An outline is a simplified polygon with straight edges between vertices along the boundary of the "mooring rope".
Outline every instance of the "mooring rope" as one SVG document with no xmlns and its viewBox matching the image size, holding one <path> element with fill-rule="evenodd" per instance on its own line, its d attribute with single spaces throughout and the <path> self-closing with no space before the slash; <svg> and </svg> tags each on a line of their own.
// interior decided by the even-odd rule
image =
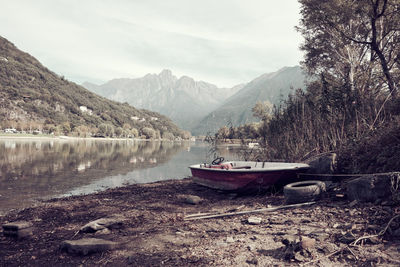
<svg viewBox="0 0 400 267">
<path fill-rule="evenodd" d="M 389 172 L 385 173 L 379 173 L 361 174 L 320 174 L 302 173 L 298 173 L 299 176 L 312 176 L 331 177 L 361 177 L 375 175 L 377 176 L 382 175 L 391 175 L 394 179 L 396 175 L 396 179 L 397 178 L 396 182 L 397 188 L 400 184 L 400 172 Z"/>
</svg>

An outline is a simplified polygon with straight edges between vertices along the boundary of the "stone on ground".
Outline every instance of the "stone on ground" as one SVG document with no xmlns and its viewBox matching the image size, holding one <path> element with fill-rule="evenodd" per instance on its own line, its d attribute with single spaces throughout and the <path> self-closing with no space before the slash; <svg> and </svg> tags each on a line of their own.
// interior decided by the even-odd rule
<svg viewBox="0 0 400 267">
<path fill-rule="evenodd" d="M 195 205 L 199 204 L 202 200 L 203 199 L 199 197 L 194 195 L 185 195 L 183 198 L 185 203 L 186 203 L 190 204 Z"/>
<path fill-rule="evenodd" d="M 67 251 L 68 253 L 86 255 L 92 253 L 101 252 L 109 250 L 114 249 L 118 246 L 118 243 L 106 240 L 94 238 L 83 238 L 85 239 L 73 240 L 66 240 L 62 242 L 60 247 L 62 251 L 63 250 Z"/>
<path fill-rule="evenodd" d="M 304 236 L 302 236 L 301 239 L 301 246 L 302 248 L 307 250 L 314 249 L 316 241 L 315 239 Z"/>
<path fill-rule="evenodd" d="M 376 201 L 379 199 L 387 197 L 392 195 L 391 190 L 391 180 L 392 178 L 390 174 L 386 175 L 370 175 L 362 177 L 356 178 L 348 182 L 346 190 L 347 190 L 347 195 L 350 201 L 354 201 L 355 200 L 359 201 L 372 202 Z"/>
<path fill-rule="evenodd" d="M 32 235 L 32 232 L 33 228 L 31 223 L 26 221 L 16 221 L 14 222 L 8 223 L 3 225 L 3 232 L 4 236 L 7 236 L 21 238 L 27 237 Z"/>
<path fill-rule="evenodd" d="M 257 225 L 261 224 L 262 220 L 261 218 L 252 216 L 248 218 L 247 222 L 252 225 Z"/>
<path fill-rule="evenodd" d="M 97 219 L 97 220 L 90 222 L 82 227 L 80 230 L 82 232 L 94 232 L 108 228 L 108 229 L 119 228 L 121 227 L 126 218 L 120 215 L 115 215 L 115 216 Z"/>
</svg>

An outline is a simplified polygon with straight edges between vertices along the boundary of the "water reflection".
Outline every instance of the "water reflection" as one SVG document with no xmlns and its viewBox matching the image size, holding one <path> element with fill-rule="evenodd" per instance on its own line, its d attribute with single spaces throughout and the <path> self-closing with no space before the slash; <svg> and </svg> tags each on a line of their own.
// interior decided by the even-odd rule
<svg viewBox="0 0 400 267">
<path fill-rule="evenodd" d="M 180 151 L 187 149 L 190 143 L 156 142 L 137 141 L 127 140 L 122 141 L 74 140 L 21 140 L 8 139 L 0 141 L 0 211 L 8 210 L 12 208 L 20 208 L 30 199 L 41 197 L 47 197 L 63 193 L 79 187 L 90 184 L 97 180 L 110 176 L 125 175 L 133 170 L 153 167 L 168 161 Z"/>
<path fill-rule="evenodd" d="M 100 170 L 105 170 L 109 172 L 115 171 L 121 173 L 127 172 L 133 167 L 138 168 L 166 161 L 173 155 L 182 149 L 182 145 L 170 142 L 144 142 L 122 141 L 113 141 L 103 142 L 87 140 L 69 141 L 28 141 L 7 140 L 0 142 L 0 182 L 9 179 L 26 179 L 33 180 L 39 176 L 43 183 L 57 183 L 64 180 L 63 176 L 74 175 L 93 169 Z"/>
<path fill-rule="evenodd" d="M 27 207 L 36 199 L 95 192 L 108 188 L 122 186 L 126 184 L 152 182 L 171 179 L 180 179 L 191 175 L 188 166 L 203 162 L 211 162 L 214 156 L 210 151 L 209 145 L 204 143 L 145 141 L 88 140 L 76 139 L 71 140 L 55 139 L 18 140 L 14 139 L 0 140 L 0 214 L 15 208 Z M 238 146 L 223 146 L 218 149 L 217 154 L 231 160 L 239 159 L 236 153 Z"/>
</svg>

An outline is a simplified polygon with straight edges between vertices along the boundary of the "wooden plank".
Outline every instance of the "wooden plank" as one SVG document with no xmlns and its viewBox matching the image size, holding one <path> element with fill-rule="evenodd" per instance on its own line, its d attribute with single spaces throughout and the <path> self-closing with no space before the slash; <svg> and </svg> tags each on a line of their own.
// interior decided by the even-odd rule
<svg viewBox="0 0 400 267">
<path fill-rule="evenodd" d="M 283 209 L 300 207 L 304 206 L 308 206 L 317 203 L 315 202 L 306 202 L 304 203 L 292 204 L 268 208 L 260 209 L 245 211 L 232 212 L 226 213 L 216 214 L 201 216 L 194 216 L 194 214 L 186 216 L 183 220 L 194 220 L 203 219 L 214 218 L 239 215 L 245 214 L 256 213 L 269 212 L 278 210 Z"/>
</svg>

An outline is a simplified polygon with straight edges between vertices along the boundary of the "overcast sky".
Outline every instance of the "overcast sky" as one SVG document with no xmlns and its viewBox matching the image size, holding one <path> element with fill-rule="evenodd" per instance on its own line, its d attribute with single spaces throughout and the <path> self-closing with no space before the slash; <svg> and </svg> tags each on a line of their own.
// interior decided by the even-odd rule
<svg viewBox="0 0 400 267">
<path fill-rule="evenodd" d="M 40 62 L 53 71 L 79 84 L 85 81 L 100 84 L 114 78 L 134 78 L 141 77 L 148 73 L 158 73 L 165 69 L 170 69 L 177 76 L 185 75 L 224 87 L 228 87 L 249 81 L 264 73 L 275 71 L 285 66 L 298 65 L 303 56 L 298 48 L 302 40 L 300 35 L 293 29 L 299 22 L 299 5 L 296 0 L 107 0 L 0 0 L 0 35 L 13 43 L 20 49 L 36 57 Z"/>
</svg>

